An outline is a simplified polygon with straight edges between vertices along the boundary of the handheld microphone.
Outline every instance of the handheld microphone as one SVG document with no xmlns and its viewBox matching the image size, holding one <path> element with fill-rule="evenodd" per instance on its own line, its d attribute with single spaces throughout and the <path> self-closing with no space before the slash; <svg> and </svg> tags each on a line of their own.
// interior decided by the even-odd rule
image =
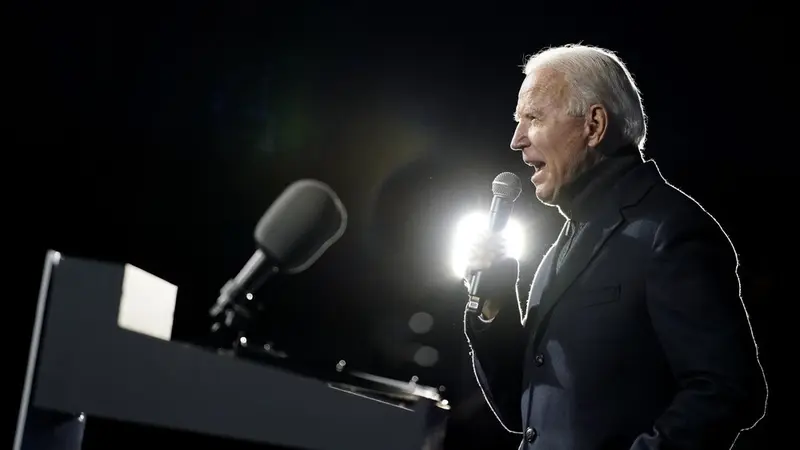
<svg viewBox="0 0 800 450">
<path fill-rule="evenodd" d="M 343 235 L 347 224 L 347 212 L 337 195 L 329 186 L 319 181 L 307 179 L 294 182 L 276 199 L 257 224 L 254 235 L 258 248 L 237 275 L 221 288 L 219 297 L 210 311 L 210 315 L 215 318 L 226 311 L 248 315 L 247 309 L 238 303 L 243 294 L 249 294 L 260 287 L 266 280 L 279 273 L 296 274 L 307 269 L 332 245 Z M 232 319 L 231 314 L 226 314 L 226 326 Z M 220 325 L 215 323 L 215 330 Z"/>
<path fill-rule="evenodd" d="M 522 187 L 520 179 L 514 174 L 509 172 L 503 172 L 496 177 L 492 184 L 493 199 L 490 207 L 489 220 L 489 228 L 492 233 L 496 233 L 502 231 L 507 224 L 513 210 L 514 204 L 522 192 Z M 485 299 L 481 295 L 480 289 L 481 271 L 477 271 L 471 275 L 467 308 L 470 313 L 479 314 L 482 310 Z"/>
</svg>

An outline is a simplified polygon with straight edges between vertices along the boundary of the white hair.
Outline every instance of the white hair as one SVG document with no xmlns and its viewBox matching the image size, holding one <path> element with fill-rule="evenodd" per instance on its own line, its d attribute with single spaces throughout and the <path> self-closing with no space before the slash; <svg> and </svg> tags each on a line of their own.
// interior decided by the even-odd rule
<svg viewBox="0 0 800 450">
<path fill-rule="evenodd" d="M 623 62 L 611 51 L 597 47 L 573 44 L 546 49 L 530 57 L 525 63 L 523 72 L 528 75 L 538 68 L 546 67 L 563 73 L 569 86 L 568 115 L 581 116 L 587 113 L 590 106 L 594 104 L 602 104 L 607 110 L 610 116 L 610 126 L 620 127 L 616 130 L 621 134 L 622 144 L 636 144 L 640 150 L 644 149 L 647 131 L 647 119 L 643 106 L 640 92 L 631 74 Z"/>
</svg>

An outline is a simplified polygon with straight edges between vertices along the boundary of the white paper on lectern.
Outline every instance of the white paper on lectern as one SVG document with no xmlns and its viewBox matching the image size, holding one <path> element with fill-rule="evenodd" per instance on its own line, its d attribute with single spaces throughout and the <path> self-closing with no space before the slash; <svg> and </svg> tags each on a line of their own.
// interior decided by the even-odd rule
<svg viewBox="0 0 800 450">
<path fill-rule="evenodd" d="M 177 292 L 177 286 L 163 280 L 143 270 L 129 264 L 125 266 L 118 318 L 118 326 L 125 329 L 165 340 L 170 340 L 171 336 Z"/>
</svg>

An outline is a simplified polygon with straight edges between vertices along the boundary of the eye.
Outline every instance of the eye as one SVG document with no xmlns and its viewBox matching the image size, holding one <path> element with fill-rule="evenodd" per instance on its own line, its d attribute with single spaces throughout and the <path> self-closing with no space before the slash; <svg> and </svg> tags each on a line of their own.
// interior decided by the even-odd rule
<svg viewBox="0 0 800 450">
<path fill-rule="evenodd" d="M 514 117 L 514 121 L 518 123 L 524 118 L 527 121 L 535 121 L 539 119 L 534 115 L 532 114 L 525 114 L 521 116 L 515 112 Z"/>
</svg>

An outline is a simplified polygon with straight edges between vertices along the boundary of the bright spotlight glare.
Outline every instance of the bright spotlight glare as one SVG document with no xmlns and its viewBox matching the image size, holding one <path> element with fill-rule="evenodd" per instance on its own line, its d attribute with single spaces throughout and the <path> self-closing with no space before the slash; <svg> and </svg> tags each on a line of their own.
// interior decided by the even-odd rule
<svg viewBox="0 0 800 450">
<path fill-rule="evenodd" d="M 469 256 L 469 252 L 474 242 L 475 237 L 482 231 L 488 229 L 489 221 L 488 214 L 474 213 L 463 218 L 457 225 L 453 243 L 453 250 L 451 262 L 453 272 L 458 278 L 464 277 Z M 524 248 L 524 234 L 522 225 L 511 217 L 502 233 L 506 241 L 506 246 L 507 256 L 514 258 L 519 260 L 523 254 Z"/>
</svg>

